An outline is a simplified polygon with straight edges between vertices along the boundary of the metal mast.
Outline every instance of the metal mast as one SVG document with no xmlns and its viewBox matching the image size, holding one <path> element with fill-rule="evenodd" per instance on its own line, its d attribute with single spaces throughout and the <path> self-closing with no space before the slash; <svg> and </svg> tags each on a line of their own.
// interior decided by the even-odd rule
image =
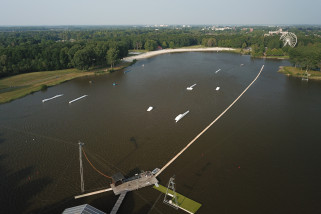
<svg viewBox="0 0 321 214">
<path fill-rule="evenodd" d="M 79 154 L 80 170 L 81 186 L 81 191 L 83 194 L 84 190 L 84 186 L 83 171 L 82 156 L 82 146 L 85 144 L 79 141 Z"/>
<path fill-rule="evenodd" d="M 164 199 L 164 203 L 169 205 L 175 208 L 176 209 L 178 209 L 177 195 L 175 189 L 175 181 L 174 183 L 175 176 L 174 176 L 170 178 L 166 192 Z"/>
</svg>

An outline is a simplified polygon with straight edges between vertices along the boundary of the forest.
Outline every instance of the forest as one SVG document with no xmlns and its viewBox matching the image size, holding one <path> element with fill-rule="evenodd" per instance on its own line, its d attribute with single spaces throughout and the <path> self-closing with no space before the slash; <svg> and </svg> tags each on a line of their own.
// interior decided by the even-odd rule
<svg viewBox="0 0 321 214">
<path fill-rule="evenodd" d="M 201 45 L 209 47 L 213 46 L 238 48 L 250 50 L 250 54 L 254 57 L 267 56 L 289 56 L 292 64 L 298 67 L 313 69 L 320 69 L 321 54 L 320 51 L 321 37 L 320 28 L 316 27 L 294 27 L 286 29 L 297 34 L 298 38 L 298 43 L 295 48 L 283 47 L 278 35 L 265 37 L 264 34 L 270 30 L 274 30 L 277 28 L 272 28 L 259 26 L 254 28 L 253 32 L 248 31 L 249 27 L 234 27 L 230 29 L 222 31 L 216 31 L 208 27 L 200 26 L 186 27 L 172 26 L 163 28 L 140 26 L 136 27 L 132 26 L 100 26 L 96 27 L 84 26 L 59 26 L 57 27 L 0 27 L 0 78 L 22 73 L 57 70 L 69 68 L 77 68 L 81 70 L 86 70 L 99 67 L 113 66 L 121 59 L 127 56 L 130 50 L 145 50 L 150 51 L 162 48 L 177 48 L 186 46 Z"/>
</svg>

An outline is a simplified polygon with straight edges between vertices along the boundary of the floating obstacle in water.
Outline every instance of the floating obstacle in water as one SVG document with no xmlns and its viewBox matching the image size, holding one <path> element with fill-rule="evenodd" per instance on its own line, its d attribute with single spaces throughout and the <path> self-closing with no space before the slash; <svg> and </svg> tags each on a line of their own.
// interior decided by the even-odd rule
<svg viewBox="0 0 321 214">
<path fill-rule="evenodd" d="M 192 85 L 192 86 L 185 88 L 188 90 L 193 90 L 193 87 L 197 85 L 195 84 Z"/>
<path fill-rule="evenodd" d="M 149 111 L 153 110 L 153 107 L 151 106 L 146 110 Z"/>
<path fill-rule="evenodd" d="M 217 73 L 222 69 L 218 69 L 219 70 L 215 71 L 215 75 Z"/>
<path fill-rule="evenodd" d="M 117 86 L 119 84 L 115 82 L 114 81 L 113 86 Z"/>
<path fill-rule="evenodd" d="M 63 94 L 59 94 L 61 95 L 57 95 L 53 97 L 45 99 L 42 100 L 42 104 L 43 103 L 50 100 L 57 98 L 61 96 L 63 96 Z"/>
<path fill-rule="evenodd" d="M 186 115 L 189 113 L 189 110 L 185 112 L 186 113 L 180 114 L 175 118 L 176 123 L 180 120 Z"/>
<path fill-rule="evenodd" d="M 202 206 L 201 204 L 190 199 L 176 192 L 176 196 L 177 202 L 178 203 L 177 208 L 182 209 L 182 210 L 191 214 L 192 214 L 196 213 L 198 209 Z M 163 193 L 173 197 L 174 196 L 174 192 L 172 190 L 168 190 L 168 192 L 167 192 L 167 188 L 163 186 L 158 184 L 158 186 L 153 186 L 153 188 Z"/>
<path fill-rule="evenodd" d="M 220 90 L 220 87 L 216 87 L 216 91 Z"/>
<path fill-rule="evenodd" d="M 129 70 L 125 71 L 124 72 L 125 75 L 127 73 L 132 71 Z"/>
<path fill-rule="evenodd" d="M 84 95 L 71 101 L 69 101 L 69 105 L 70 104 L 83 98 L 87 97 L 89 95 Z"/>
</svg>

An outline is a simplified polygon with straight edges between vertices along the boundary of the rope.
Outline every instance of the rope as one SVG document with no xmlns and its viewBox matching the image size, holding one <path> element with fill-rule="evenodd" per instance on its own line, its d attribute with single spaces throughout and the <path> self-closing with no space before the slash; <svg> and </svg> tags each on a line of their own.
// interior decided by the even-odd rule
<svg viewBox="0 0 321 214">
<path fill-rule="evenodd" d="M 85 157 L 94 170 L 96 171 L 103 176 L 107 178 L 112 179 L 110 176 L 108 176 L 101 172 L 93 166 L 93 165 L 89 160 L 87 157 L 87 156 L 84 150 L 82 148 L 82 151 Z"/>
<path fill-rule="evenodd" d="M 256 77 L 241 94 L 235 99 L 233 103 L 228 106 L 217 118 L 213 121 L 201 132 L 185 147 L 175 156 L 160 170 L 155 174 L 155 178 L 156 177 L 160 174 L 173 162 L 187 149 L 202 135 L 219 119 L 237 102 L 241 97 L 252 85 L 258 78 L 260 75 L 264 67 L 264 65 L 263 65 L 260 71 Z"/>
</svg>

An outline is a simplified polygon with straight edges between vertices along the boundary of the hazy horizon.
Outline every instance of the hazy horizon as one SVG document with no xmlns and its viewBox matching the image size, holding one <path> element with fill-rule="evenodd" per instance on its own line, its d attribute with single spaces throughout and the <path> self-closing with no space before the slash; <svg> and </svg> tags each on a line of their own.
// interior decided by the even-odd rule
<svg viewBox="0 0 321 214">
<path fill-rule="evenodd" d="M 112 26 L 131 25 L 153 25 L 157 24 L 172 25 L 180 25 L 184 24 L 189 25 L 321 25 L 321 13 L 318 11 L 321 7 L 321 0 L 311 0 L 307 2 L 295 0 L 282 0 L 284 1 L 270 0 L 269 2 L 263 1 L 245 0 L 241 1 L 233 0 L 218 1 L 202 0 L 195 2 L 188 2 L 180 0 L 164 0 L 160 2 L 156 2 L 144 0 L 131 1 L 127 0 L 120 1 L 114 0 L 107 1 L 99 0 L 76 0 L 47 2 L 39 0 L 32 0 L 28 1 L 18 0 L 5 0 L 2 4 L 0 16 L 0 26 L 60 26 L 83 25 L 108 25 Z"/>
</svg>

